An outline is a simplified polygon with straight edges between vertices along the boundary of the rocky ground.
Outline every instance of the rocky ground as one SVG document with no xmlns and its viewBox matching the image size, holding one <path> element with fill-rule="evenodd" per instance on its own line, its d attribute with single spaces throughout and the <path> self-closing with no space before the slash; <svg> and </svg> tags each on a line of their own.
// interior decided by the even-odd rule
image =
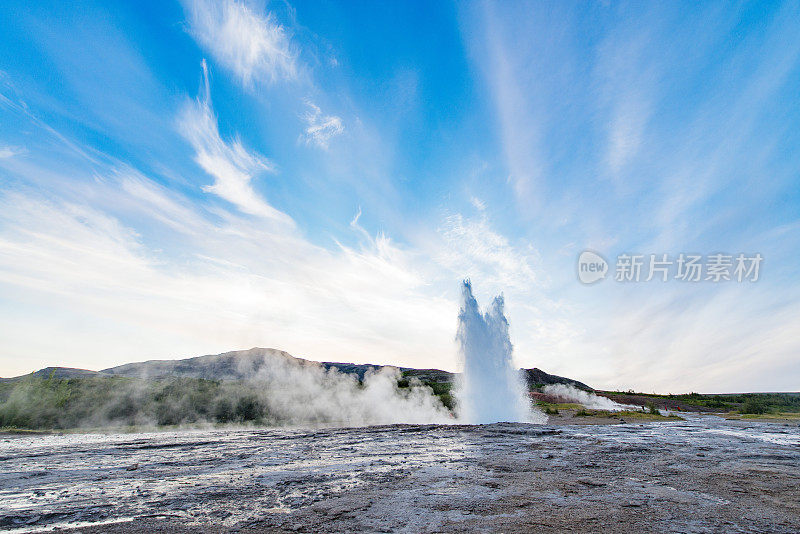
<svg viewBox="0 0 800 534">
<path fill-rule="evenodd" d="M 587 531 L 642 532 L 800 532 L 800 428 L 796 424 L 725 420 L 714 416 L 687 415 L 686 421 L 577 425 L 553 418 L 550 425 L 500 424 L 481 426 L 392 426 L 350 429 L 285 430 L 202 430 L 140 434 L 0 435 L 0 528 L 21 531 L 70 528 L 86 532 L 331 532 L 354 531 L 385 532 L 527 531 L 550 532 Z"/>
</svg>

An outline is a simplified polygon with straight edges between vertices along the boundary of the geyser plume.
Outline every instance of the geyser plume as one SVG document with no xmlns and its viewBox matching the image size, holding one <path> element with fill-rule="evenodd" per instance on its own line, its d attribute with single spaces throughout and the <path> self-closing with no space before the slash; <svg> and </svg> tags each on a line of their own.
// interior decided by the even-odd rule
<svg viewBox="0 0 800 534">
<path fill-rule="evenodd" d="M 488 311 L 482 314 L 473 295 L 470 281 L 466 279 L 463 283 L 461 305 L 458 320 L 457 342 L 464 367 L 456 392 L 459 403 L 460 418 L 468 423 L 481 424 L 506 421 L 511 422 L 544 422 L 544 414 L 534 413 L 525 392 L 520 371 L 513 366 L 512 355 L 513 348 L 509 336 L 509 324 L 504 314 L 504 300 L 502 295 L 496 297 Z"/>
</svg>

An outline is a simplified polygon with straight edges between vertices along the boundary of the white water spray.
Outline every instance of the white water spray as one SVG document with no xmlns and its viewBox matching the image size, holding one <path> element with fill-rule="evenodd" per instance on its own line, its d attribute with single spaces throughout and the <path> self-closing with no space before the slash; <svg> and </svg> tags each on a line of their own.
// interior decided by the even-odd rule
<svg viewBox="0 0 800 534">
<path fill-rule="evenodd" d="M 520 372 L 512 363 L 512 345 L 508 334 L 509 325 L 504 313 L 504 300 L 502 295 L 496 297 L 488 311 L 482 314 L 473 295 L 470 280 L 465 280 L 462 287 L 462 296 L 457 337 L 464 370 L 456 391 L 459 402 L 461 419 L 471 424 L 482 424 L 506 421 L 511 422 L 543 422 L 543 414 L 535 414 L 525 393 Z"/>
</svg>

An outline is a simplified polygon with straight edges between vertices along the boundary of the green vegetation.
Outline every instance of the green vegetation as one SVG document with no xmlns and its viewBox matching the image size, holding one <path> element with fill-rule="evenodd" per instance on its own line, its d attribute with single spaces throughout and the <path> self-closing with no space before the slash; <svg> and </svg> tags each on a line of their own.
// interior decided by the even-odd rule
<svg viewBox="0 0 800 534">
<path fill-rule="evenodd" d="M 625 411 L 613 412 L 608 412 L 607 416 L 614 417 L 618 417 L 628 419 L 657 420 L 683 420 L 683 418 L 674 414 L 666 416 L 662 415 L 656 410 L 656 412 L 633 411 L 623 410 Z"/>
<path fill-rule="evenodd" d="M 630 411 L 626 410 L 617 412 L 605 410 L 588 409 L 579 404 L 571 403 L 549 403 L 538 399 L 537 403 L 544 411 L 548 415 L 560 415 L 562 411 L 572 412 L 574 417 L 620 418 L 620 417 L 643 420 L 683 420 L 678 415 L 662 416 L 655 404 L 649 405 L 647 411 L 643 406 L 641 411 Z"/>
<path fill-rule="evenodd" d="M 429 387 L 447 409 L 451 411 L 455 410 L 455 399 L 452 393 L 453 382 L 447 382 L 428 380 L 419 380 L 407 371 L 403 373 L 403 378 L 398 380 L 398 388 L 408 388 L 414 383 L 423 385 Z"/>
<path fill-rule="evenodd" d="M 646 411 L 644 406 L 641 411 L 628 411 L 628 410 L 616 412 L 605 410 L 588 409 L 579 404 L 573 403 L 549 403 L 541 400 L 536 402 L 544 411 L 548 415 L 560 415 L 562 411 L 573 412 L 575 417 L 595 417 L 614 418 L 625 417 L 635 419 L 643 419 L 647 420 L 662 419 L 668 419 L 681 420 L 682 418 L 675 415 L 667 416 L 663 416 L 656 405 L 652 403 L 648 403 Z"/>
<path fill-rule="evenodd" d="M 554 410 L 557 412 L 560 410 L 578 410 L 582 409 L 582 405 L 575 403 L 551 403 L 539 400 L 535 403 L 546 411 L 549 409 Z"/>
<path fill-rule="evenodd" d="M 278 424 L 286 421 L 280 412 L 272 413 L 268 405 L 265 386 L 230 380 L 225 381 L 190 378 L 163 378 L 148 380 L 115 376 L 97 376 L 74 378 L 55 378 L 52 373 L 48 378 L 28 376 L 12 381 L 0 382 L 0 429 L 67 429 L 113 427 L 142 427 L 188 425 L 205 423 L 218 424 Z M 421 383 L 428 386 L 451 412 L 455 406 L 451 383 L 427 381 Z M 402 389 L 421 384 L 418 378 L 398 380 L 398 387 Z"/>
<path fill-rule="evenodd" d="M 800 412 L 779 412 L 759 414 L 745 414 L 732 412 L 725 415 L 727 419 L 746 419 L 769 420 L 800 420 Z"/>
<path fill-rule="evenodd" d="M 0 383 L 0 427 L 36 429 L 64 429 L 84 427 L 175 425 L 203 422 L 222 423 L 260 423 L 270 419 L 265 406 L 260 402 L 256 391 L 240 383 L 184 378 L 145 380 L 119 377 L 59 378 L 44 378 L 26 377 L 16 381 Z"/>
<path fill-rule="evenodd" d="M 635 419 L 642 420 L 682 420 L 682 418 L 676 415 L 662 416 L 656 408 L 655 412 L 651 411 L 626 410 L 618 411 L 614 411 L 585 409 L 581 409 L 575 413 L 575 417 L 590 417 L 613 418 Z"/>
<path fill-rule="evenodd" d="M 767 408 L 764 402 L 759 399 L 755 398 L 748 398 L 742 405 L 738 412 L 745 414 L 763 414 L 767 412 Z"/>
<path fill-rule="evenodd" d="M 734 412 L 754 414 L 783 413 L 800 413 L 800 393 L 753 393 L 731 394 L 702 394 L 694 392 L 687 394 L 676 395 L 670 394 L 648 394 L 629 391 L 616 391 L 614 392 L 602 392 L 618 402 L 647 405 L 651 403 L 659 407 L 664 407 L 673 409 L 721 412 Z"/>
<path fill-rule="evenodd" d="M 0 428 L 37 430 L 136 426 L 140 427 L 201 424 L 278 424 L 286 421 L 274 404 L 269 404 L 264 387 L 233 380 L 215 380 L 188 378 L 163 378 L 148 380 L 115 376 L 95 376 L 72 378 L 57 378 L 51 373 L 49 377 L 29 376 L 16 380 L 0 382 Z M 540 400 L 535 401 L 548 415 L 559 415 L 566 411 L 582 417 L 626 417 L 644 419 L 662 418 L 658 408 L 722 411 L 739 418 L 800 418 L 800 393 L 786 393 L 707 395 L 692 393 L 685 395 L 657 395 L 628 392 L 611 392 L 608 397 L 623 403 L 642 405 L 641 412 L 608 412 L 600 410 L 588 410 L 575 403 L 550 403 Z M 449 410 L 456 411 L 456 401 L 452 393 L 453 383 L 441 379 L 442 372 L 405 370 L 396 385 L 402 390 L 420 385 L 427 386 Z"/>
</svg>

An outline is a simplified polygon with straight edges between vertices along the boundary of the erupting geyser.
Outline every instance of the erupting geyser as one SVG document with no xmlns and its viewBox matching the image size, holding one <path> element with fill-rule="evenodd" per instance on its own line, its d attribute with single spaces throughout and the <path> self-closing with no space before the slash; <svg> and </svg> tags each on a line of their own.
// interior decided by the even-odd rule
<svg viewBox="0 0 800 534">
<path fill-rule="evenodd" d="M 509 325 L 504 313 L 504 300 L 502 295 L 496 297 L 488 311 L 482 314 L 473 295 L 470 280 L 464 280 L 462 288 L 462 297 L 457 336 L 460 354 L 465 366 L 457 392 L 462 419 L 469 423 L 480 424 L 499 422 L 536 422 L 523 386 L 521 375 L 512 362 L 512 346 L 509 336 Z"/>
</svg>

